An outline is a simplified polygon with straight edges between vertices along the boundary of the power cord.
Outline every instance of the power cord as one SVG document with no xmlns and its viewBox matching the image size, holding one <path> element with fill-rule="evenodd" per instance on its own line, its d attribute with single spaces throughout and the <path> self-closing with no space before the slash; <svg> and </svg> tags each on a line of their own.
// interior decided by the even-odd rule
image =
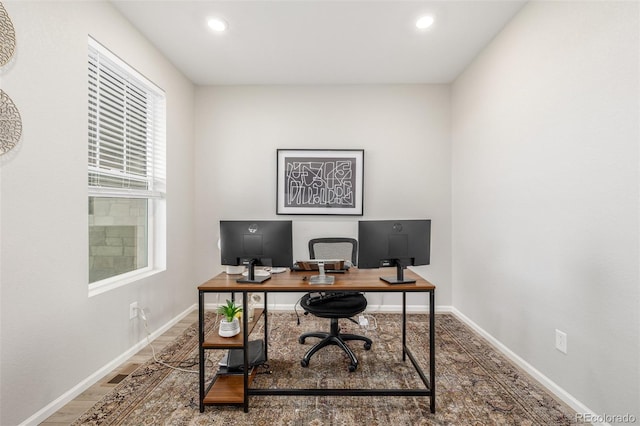
<svg viewBox="0 0 640 426">
<path fill-rule="evenodd" d="M 374 315 L 366 314 L 362 313 L 364 314 L 359 315 L 358 320 L 359 325 L 363 328 L 368 331 L 371 330 L 376 330 L 378 329 L 378 325 L 377 320 Z"/>
<path fill-rule="evenodd" d="M 173 366 L 159 359 L 158 358 L 150 337 L 151 333 L 148 327 L 147 318 L 146 312 L 141 308 L 136 308 L 139 314 L 143 321 L 144 328 L 146 332 L 146 336 L 147 342 L 150 347 L 152 351 L 153 358 L 155 362 L 168 368 L 184 372 L 191 373 L 200 373 L 196 370 L 189 370 L 185 368 Z M 184 360 L 186 361 L 175 361 L 181 363 L 186 363 L 185 367 L 192 367 L 198 364 L 197 360 L 190 361 Z"/>
<path fill-rule="evenodd" d="M 294 310 L 296 317 L 297 325 L 300 325 L 300 317 L 298 313 L 297 308 L 303 296 L 299 298 L 294 305 Z M 308 311 L 304 311 L 304 315 L 308 315 Z"/>
</svg>

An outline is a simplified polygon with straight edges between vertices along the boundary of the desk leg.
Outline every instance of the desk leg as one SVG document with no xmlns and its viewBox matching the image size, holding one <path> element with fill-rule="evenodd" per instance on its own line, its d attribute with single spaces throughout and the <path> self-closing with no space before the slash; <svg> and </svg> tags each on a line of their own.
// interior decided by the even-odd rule
<svg viewBox="0 0 640 426">
<path fill-rule="evenodd" d="M 435 365 L 435 291 L 431 290 L 429 293 L 430 298 L 429 307 L 430 310 L 429 315 L 429 339 L 430 375 L 431 398 L 430 403 L 430 409 L 431 413 L 435 413 L 436 409 L 436 388 Z"/>
<path fill-rule="evenodd" d="M 248 345 L 249 340 L 248 315 L 249 304 L 248 301 L 248 291 L 242 291 L 243 305 L 242 325 L 243 341 L 243 355 L 244 367 L 243 371 L 244 379 L 243 381 L 244 405 L 243 409 L 246 414 L 249 410 L 248 389 L 249 374 Z"/>
<path fill-rule="evenodd" d="M 406 361 L 406 292 L 402 292 L 402 358 L 403 362 Z"/>
<path fill-rule="evenodd" d="M 264 291 L 263 295 L 264 301 L 263 307 L 263 311 L 264 317 L 263 316 L 264 326 L 264 342 L 265 358 L 268 362 L 269 359 L 268 354 L 268 300 L 267 302 L 268 293 Z"/>
<path fill-rule="evenodd" d="M 199 409 L 201 413 L 204 412 L 204 408 L 205 379 L 205 357 L 203 345 L 204 341 L 205 328 L 204 323 L 204 293 L 201 291 L 199 291 L 199 304 L 198 302 L 199 310 L 199 367 Z"/>
</svg>

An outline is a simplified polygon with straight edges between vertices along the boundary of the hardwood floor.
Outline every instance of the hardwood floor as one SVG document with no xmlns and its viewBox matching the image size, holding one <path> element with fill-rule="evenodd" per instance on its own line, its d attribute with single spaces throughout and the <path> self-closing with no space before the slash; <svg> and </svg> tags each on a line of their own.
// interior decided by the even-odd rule
<svg viewBox="0 0 640 426">
<path fill-rule="evenodd" d="M 52 415 L 39 425 L 48 426 L 57 426 L 68 425 L 77 419 L 117 385 L 117 383 L 109 383 L 124 378 L 135 370 L 140 365 L 152 357 L 152 348 L 148 345 L 115 369 Z M 194 310 L 163 334 L 151 342 L 157 354 L 164 346 L 170 343 L 186 329 L 198 320 L 198 312 L 196 308 Z"/>
</svg>

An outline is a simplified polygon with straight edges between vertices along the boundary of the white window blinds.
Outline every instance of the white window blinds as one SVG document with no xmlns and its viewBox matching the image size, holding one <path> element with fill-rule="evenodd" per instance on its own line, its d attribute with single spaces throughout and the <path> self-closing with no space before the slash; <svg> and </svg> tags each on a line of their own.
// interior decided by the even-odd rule
<svg viewBox="0 0 640 426">
<path fill-rule="evenodd" d="M 130 67 L 94 40 L 89 37 L 88 75 L 89 87 L 88 170 L 88 182 L 90 195 L 155 198 L 164 195 L 166 185 L 165 148 L 165 97 L 163 91 Z"/>
</svg>

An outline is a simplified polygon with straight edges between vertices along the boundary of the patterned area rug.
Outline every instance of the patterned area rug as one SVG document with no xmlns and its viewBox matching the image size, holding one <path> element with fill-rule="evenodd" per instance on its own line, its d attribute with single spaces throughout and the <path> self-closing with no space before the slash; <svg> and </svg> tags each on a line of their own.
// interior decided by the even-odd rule
<svg viewBox="0 0 640 426">
<path fill-rule="evenodd" d="M 565 425 L 573 423 L 576 413 L 552 396 L 531 378 L 496 351 L 481 337 L 450 314 L 436 314 L 436 414 L 430 413 L 428 397 L 251 396 L 249 413 L 244 413 L 241 406 L 207 406 L 203 414 L 198 410 L 198 375 L 167 368 L 150 361 L 141 366 L 78 420 L 73 425 L 334 425 Z M 293 313 L 269 313 L 269 365 L 260 369 L 251 387 L 346 387 L 353 388 L 366 387 L 383 388 L 419 386 L 420 380 L 410 363 L 401 359 L 400 314 L 375 314 L 376 329 L 365 332 L 374 341 L 371 350 L 365 351 L 361 342 L 349 342 L 360 361 L 357 371 L 349 374 L 347 356 L 335 346 L 324 348 L 314 355 L 308 368 L 300 367 L 300 359 L 317 339 L 310 338 L 303 344 L 298 344 L 298 337 L 302 332 L 329 329 L 328 320 L 303 315 L 299 326 Z M 424 371 L 428 372 L 428 316 L 408 315 L 408 344 Z M 158 355 L 165 363 L 197 359 L 197 322 Z M 224 356 L 224 351 L 207 351 L 207 375 L 212 376 L 220 359 Z M 342 331 L 363 334 L 362 330 L 355 324 L 342 320 Z M 208 328 L 213 329 L 215 319 L 213 315 L 207 320 Z M 257 329 L 250 338 L 260 338 L 264 331 Z"/>
</svg>

